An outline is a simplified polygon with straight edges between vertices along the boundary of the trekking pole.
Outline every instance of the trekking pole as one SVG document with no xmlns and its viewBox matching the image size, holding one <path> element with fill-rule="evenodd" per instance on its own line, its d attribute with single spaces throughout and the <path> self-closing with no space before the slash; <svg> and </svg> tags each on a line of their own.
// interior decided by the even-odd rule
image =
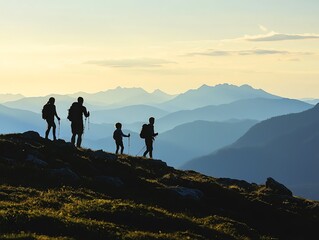
<svg viewBox="0 0 319 240">
<path fill-rule="evenodd" d="M 88 118 L 88 130 L 90 130 L 90 115 Z"/>
<path fill-rule="evenodd" d="M 60 120 L 58 120 L 58 139 L 60 139 L 60 127 L 61 123 L 60 125 Z"/>
<path fill-rule="evenodd" d="M 135 155 L 137 156 L 146 148 L 144 145 L 143 148 Z"/>
<path fill-rule="evenodd" d="M 128 138 L 128 156 L 130 153 L 130 135 Z"/>
<path fill-rule="evenodd" d="M 84 130 L 83 132 L 85 132 L 87 125 L 87 117 L 85 117 L 85 121 Z"/>
</svg>

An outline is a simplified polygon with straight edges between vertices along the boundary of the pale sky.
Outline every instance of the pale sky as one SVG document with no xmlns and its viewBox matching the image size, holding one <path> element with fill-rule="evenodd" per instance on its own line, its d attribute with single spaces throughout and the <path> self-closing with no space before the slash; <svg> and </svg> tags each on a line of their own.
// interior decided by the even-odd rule
<svg viewBox="0 0 319 240">
<path fill-rule="evenodd" d="M 207 84 L 231 83 L 236 85 L 247 84 L 282 96 L 295 98 L 310 97 L 319 98 L 319 0 L 122 0 L 0 0 L 0 93 L 19 93 L 29 96 L 45 95 L 51 93 L 96 92 L 118 87 L 142 87 L 149 91 L 160 89 L 169 93 L 178 93 Z"/>
</svg>

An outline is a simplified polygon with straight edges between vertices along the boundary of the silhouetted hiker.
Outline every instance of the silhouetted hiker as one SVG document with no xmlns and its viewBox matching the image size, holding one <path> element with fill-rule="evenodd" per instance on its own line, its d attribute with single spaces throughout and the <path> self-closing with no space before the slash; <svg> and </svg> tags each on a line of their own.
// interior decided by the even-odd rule
<svg viewBox="0 0 319 240">
<path fill-rule="evenodd" d="M 43 106 L 42 113 L 42 118 L 46 120 L 48 125 L 45 134 L 45 139 L 48 139 L 48 137 L 51 127 L 53 128 L 53 140 L 56 140 L 56 125 L 54 119 L 55 116 L 60 122 L 60 119 L 56 111 L 56 106 L 54 105 L 55 101 L 55 99 L 54 97 L 50 97 L 47 103 Z"/>
<path fill-rule="evenodd" d="M 113 134 L 113 139 L 115 140 L 116 146 L 116 153 L 117 155 L 120 147 L 121 149 L 121 154 L 123 154 L 124 148 L 123 142 L 122 138 L 125 137 L 130 137 L 130 134 L 126 135 L 122 132 L 121 127 L 122 129 L 122 124 L 118 122 L 118 123 L 115 124 L 116 129 Z"/>
<path fill-rule="evenodd" d="M 145 158 L 148 153 L 149 153 L 149 157 L 152 158 L 153 145 L 154 137 L 158 135 L 158 133 L 154 133 L 154 125 L 155 121 L 154 117 L 150 117 L 149 120 L 149 124 L 144 124 L 141 131 L 140 136 L 140 137 L 145 139 L 146 149 L 146 150 L 143 155 Z"/>
<path fill-rule="evenodd" d="M 85 117 L 89 117 L 90 116 L 90 112 L 83 106 L 84 99 L 82 97 L 78 97 L 77 102 L 74 102 L 69 109 L 68 118 L 71 122 L 72 136 L 71 141 L 75 146 L 75 139 L 77 134 L 78 136 L 76 146 L 80 148 L 82 140 L 82 135 L 84 131 L 83 118 L 83 113 Z"/>
</svg>

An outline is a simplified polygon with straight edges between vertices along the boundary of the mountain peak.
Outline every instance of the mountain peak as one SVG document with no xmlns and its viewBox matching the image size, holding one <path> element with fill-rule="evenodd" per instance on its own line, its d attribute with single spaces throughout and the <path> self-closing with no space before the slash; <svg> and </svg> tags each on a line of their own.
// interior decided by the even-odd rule
<svg viewBox="0 0 319 240">
<path fill-rule="evenodd" d="M 203 85 L 198 88 L 201 89 L 205 89 L 210 88 L 212 87 L 206 84 L 203 84 Z"/>
<path fill-rule="evenodd" d="M 255 89 L 248 85 L 243 85 L 240 87 L 230 84 L 226 83 L 213 86 L 209 86 L 205 84 L 197 89 L 193 89 L 181 94 L 170 101 L 166 104 L 172 106 L 176 109 L 193 109 L 210 105 L 217 105 L 226 104 L 240 100 L 247 99 L 261 98 L 270 99 L 280 98 L 264 91 Z"/>
<path fill-rule="evenodd" d="M 242 88 L 252 90 L 252 89 L 257 90 L 251 86 L 247 84 L 244 84 L 239 87 Z"/>
<path fill-rule="evenodd" d="M 155 89 L 152 93 L 151 91 L 152 94 L 162 95 L 166 95 L 168 94 L 163 91 L 159 89 Z"/>
</svg>

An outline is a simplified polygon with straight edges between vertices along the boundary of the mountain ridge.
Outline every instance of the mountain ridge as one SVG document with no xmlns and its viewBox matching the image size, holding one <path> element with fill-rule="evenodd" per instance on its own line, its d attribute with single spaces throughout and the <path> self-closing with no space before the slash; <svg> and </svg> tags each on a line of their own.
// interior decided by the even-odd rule
<svg viewBox="0 0 319 240">
<path fill-rule="evenodd" d="M 230 177 L 244 179 L 249 181 L 260 182 L 266 175 L 271 175 L 283 182 L 300 195 L 314 199 L 319 199 L 319 195 L 318 188 L 316 184 L 319 180 L 315 171 L 319 166 L 319 155 L 317 149 L 317 143 L 319 140 L 319 105 L 303 112 L 275 117 L 261 122 L 252 127 L 250 130 L 235 143 L 208 155 L 200 158 L 194 159 L 183 166 L 183 169 L 193 169 L 209 175 Z"/>
<path fill-rule="evenodd" d="M 277 99 L 281 98 L 281 97 L 268 93 L 263 90 L 254 88 L 246 84 L 247 85 L 238 86 L 230 84 L 224 83 L 226 84 L 220 84 L 213 86 L 209 86 L 205 84 L 200 87 L 196 89 L 192 89 L 180 94 L 174 98 L 162 104 L 162 105 L 171 106 L 171 108 L 180 109 L 191 109 L 203 107 L 210 105 L 215 105 L 226 104 L 240 100 L 246 99 L 259 98 Z"/>
<path fill-rule="evenodd" d="M 231 119 L 248 119 L 263 120 L 271 117 L 294 112 L 299 112 L 313 107 L 313 105 L 305 103 L 301 101 L 290 99 L 281 98 L 279 99 L 273 99 L 258 98 L 254 99 L 243 99 L 231 103 L 219 105 L 211 105 L 190 110 L 184 110 L 173 112 L 157 120 L 157 124 L 161 130 L 167 130 L 181 124 L 198 120 L 215 121 L 223 121 Z"/>
</svg>

